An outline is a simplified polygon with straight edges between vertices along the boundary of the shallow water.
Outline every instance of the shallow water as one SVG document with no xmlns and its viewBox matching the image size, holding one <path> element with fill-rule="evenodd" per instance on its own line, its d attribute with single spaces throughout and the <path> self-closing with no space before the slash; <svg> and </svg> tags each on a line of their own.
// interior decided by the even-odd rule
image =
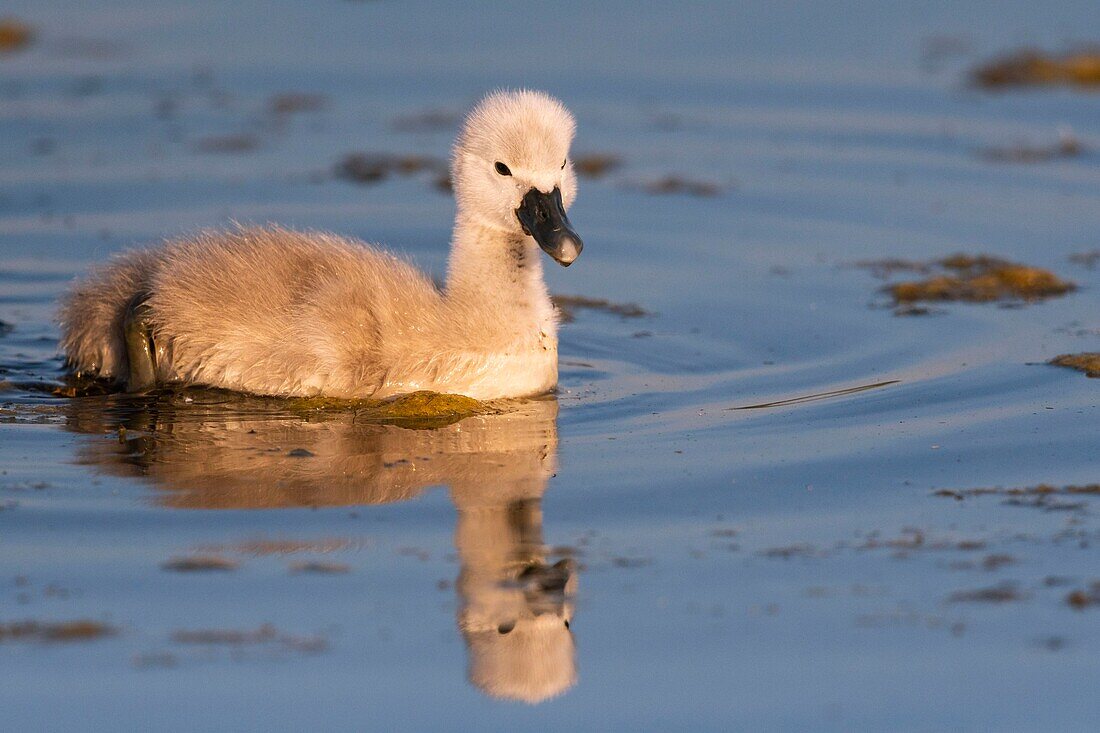
<svg viewBox="0 0 1100 733">
<path fill-rule="evenodd" d="M 1042 363 L 1059 353 L 1100 350 L 1095 291 L 1100 275 L 1068 257 L 1095 249 L 1100 228 L 1100 96 L 1061 90 L 985 94 L 965 86 L 968 66 L 1023 42 L 1053 47 L 1088 30 L 1093 3 L 941 3 L 918 11 L 878 3 L 686 5 L 659 12 L 631 4 L 556 3 L 547 26 L 512 6 L 337 2 L 326 4 L 12 3 L 8 10 L 40 29 L 33 47 L 0 58 L 0 320 L 12 325 L 0 347 L 0 622 L 98 620 L 116 633 L 89 641 L 0 640 L 0 704 L 12 729 L 161 728 L 609 729 L 1094 730 L 1100 607 L 1074 609 L 1066 597 L 1098 580 L 1096 494 L 936 496 L 937 489 L 1084 485 L 1098 481 L 1098 380 Z M 582 186 L 572 217 L 588 245 L 576 267 L 547 271 L 552 291 L 640 304 L 652 315 L 635 319 L 584 309 L 563 330 L 560 393 L 429 431 L 379 424 L 344 408 L 311 409 L 211 392 L 59 399 L 40 390 L 60 377 L 52 303 L 74 274 L 120 249 L 233 219 L 329 229 L 388 244 L 442 274 L 453 204 L 428 173 L 359 186 L 335 178 L 332 167 L 349 151 L 446 156 L 456 115 L 487 89 L 521 83 L 558 93 L 579 117 L 578 152 L 618 154 L 624 166 Z M 925 260 L 959 252 L 991 254 L 1048 268 L 1081 286 L 1071 295 L 1017 308 L 946 303 L 927 317 L 894 317 L 877 278 L 852 263 L 889 256 Z M 1018 143 L 1049 144 L 1069 125 L 1085 153 L 1032 165 L 993 162 L 981 151 Z M 717 186 L 718 196 L 652 195 L 644 187 L 670 174 Z M 270 98 L 286 91 L 325 95 L 321 110 L 273 114 Z M 203 152 L 228 136 L 254 146 L 241 152 Z M 412 133 L 401 119 L 438 111 Z M 929 47 L 960 49 L 941 59 Z"/>
</svg>

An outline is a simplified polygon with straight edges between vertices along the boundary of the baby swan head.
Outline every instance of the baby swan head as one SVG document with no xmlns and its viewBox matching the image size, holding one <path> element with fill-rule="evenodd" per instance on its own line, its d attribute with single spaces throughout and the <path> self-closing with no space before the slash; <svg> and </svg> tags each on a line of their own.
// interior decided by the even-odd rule
<svg viewBox="0 0 1100 733">
<path fill-rule="evenodd" d="M 569 157 L 569 149 L 576 129 L 573 117 L 559 101 L 541 92 L 521 90 L 495 92 L 484 98 L 469 114 L 454 147 L 452 166 L 454 188 L 459 215 L 510 234 L 531 236 L 544 251 L 565 267 L 569 265 L 580 255 L 583 244 L 565 214 L 575 197 L 576 179 Z"/>
</svg>

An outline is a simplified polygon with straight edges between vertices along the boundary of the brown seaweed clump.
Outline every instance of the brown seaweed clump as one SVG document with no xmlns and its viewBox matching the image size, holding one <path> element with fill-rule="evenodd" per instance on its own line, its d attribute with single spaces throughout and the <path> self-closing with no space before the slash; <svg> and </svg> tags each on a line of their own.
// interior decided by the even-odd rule
<svg viewBox="0 0 1100 733">
<path fill-rule="evenodd" d="M 1064 354 L 1051 359 L 1048 363 L 1052 365 L 1066 367 L 1076 369 L 1086 374 L 1087 377 L 1094 378 L 1100 378 L 1100 352 L 1085 352 L 1076 354 Z"/>
<path fill-rule="evenodd" d="M 959 254 L 937 261 L 931 265 L 912 265 L 909 269 L 930 273 L 931 277 L 921 280 L 893 284 L 886 287 L 897 305 L 906 305 L 918 302 L 934 302 L 957 301 L 979 303 L 1016 300 L 1030 302 L 1063 295 L 1075 289 L 1075 284 L 1064 280 L 1047 270 L 986 256 L 972 256 Z"/>
<path fill-rule="evenodd" d="M 1100 582 L 1093 582 L 1087 589 L 1081 590 L 1075 590 L 1069 593 L 1066 598 L 1066 602 L 1074 609 L 1080 611 L 1092 607 L 1096 607 L 1100 606 Z"/>
<path fill-rule="evenodd" d="M 1100 496 L 1100 483 L 1069 485 L 1060 487 L 1049 484 L 1040 484 L 1035 486 L 1010 488 L 998 487 L 984 487 L 960 490 L 950 489 L 935 490 L 933 496 L 949 498 L 959 501 L 982 496 L 995 496 L 1002 497 L 1002 504 L 1009 506 L 1031 508 L 1049 512 L 1086 512 L 1089 504 L 1084 500 Z"/>
<path fill-rule="evenodd" d="M 112 627 L 96 621 L 83 619 L 64 622 L 49 622 L 27 621 L 4 624 L 0 623 L 0 642 L 8 640 L 36 640 L 50 642 L 65 642 L 90 640 L 115 634 L 116 630 Z"/>
<path fill-rule="evenodd" d="M 31 43 L 34 35 L 33 31 L 29 26 L 15 18 L 2 18 L 0 22 L 0 53 L 9 53 L 22 49 Z"/>
<path fill-rule="evenodd" d="M 1004 56 L 972 71 L 972 79 L 977 85 L 987 88 L 997 88 L 1027 86 L 1055 86 L 1100 87 L 1100 49 L 1088 49 L 1059 56 L 1046 54 L 1032 49 L 1024 49 Z"/>
</svg>

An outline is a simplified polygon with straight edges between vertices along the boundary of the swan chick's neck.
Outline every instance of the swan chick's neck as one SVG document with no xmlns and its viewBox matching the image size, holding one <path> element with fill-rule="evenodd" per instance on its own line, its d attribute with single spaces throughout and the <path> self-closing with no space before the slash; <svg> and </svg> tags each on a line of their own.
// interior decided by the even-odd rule
<svg viewBox="0 0 1100 733">
<path fill-rule="evenodd" d="M 542 330 L 548 336 L 554 328 L 553 308 L 544 282 L 541 252 L 533 239 L 519 232 L 514 232 L 461 216 L 456 222 L 448 268 L 446 291 L 449 302 L 482 312 L 486 319 L 485 328 L 512 331 Z"/>
</svg>

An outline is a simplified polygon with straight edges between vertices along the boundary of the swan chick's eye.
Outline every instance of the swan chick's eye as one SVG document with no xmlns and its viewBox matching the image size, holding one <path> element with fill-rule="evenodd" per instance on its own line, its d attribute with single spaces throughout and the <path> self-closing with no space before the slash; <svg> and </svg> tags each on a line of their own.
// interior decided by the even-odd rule
<svg viewBox="0 0 1100 733">
<path fill-rule="evenodd" d="M 509 168 L 504 163 L 497 161 L 494 166 L 497 173 L 503 176 L 511 176 L 512 174 Z"/>
<path fill-rule="evenodd" d="M 568 161 L 565 159 L 562 164 L 561 169 L 564 170 Z"/>
</svg>

